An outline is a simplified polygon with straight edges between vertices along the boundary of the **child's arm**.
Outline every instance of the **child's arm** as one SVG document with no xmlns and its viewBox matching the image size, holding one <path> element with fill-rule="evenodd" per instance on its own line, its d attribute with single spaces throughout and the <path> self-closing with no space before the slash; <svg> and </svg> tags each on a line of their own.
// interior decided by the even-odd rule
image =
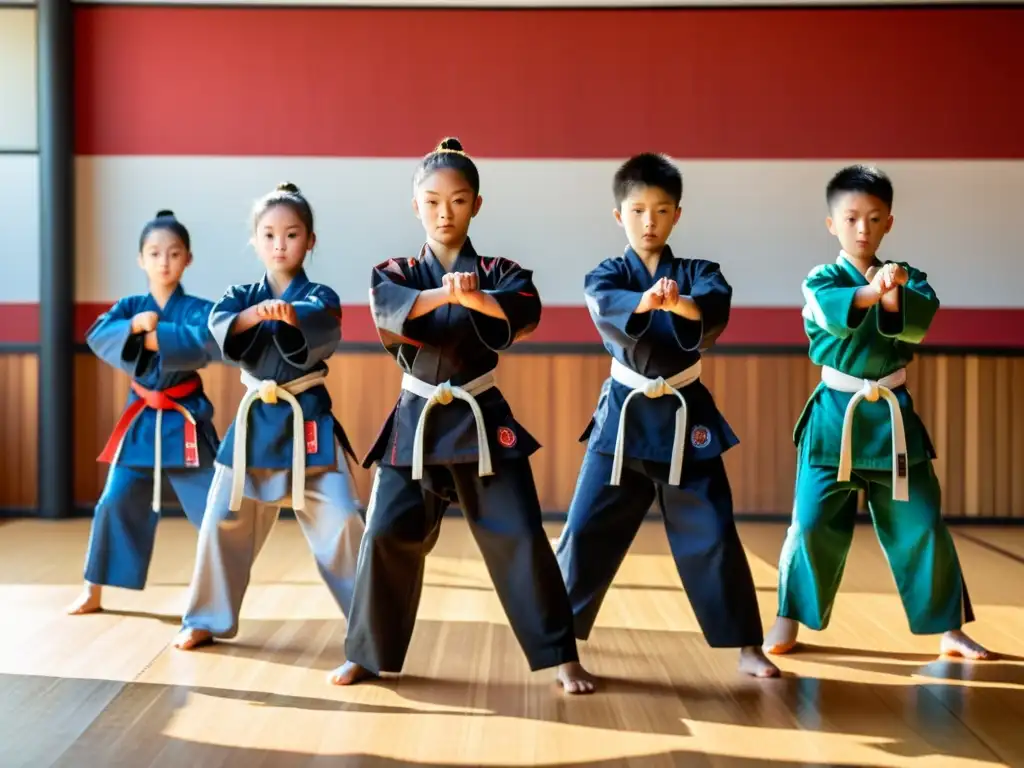
<svg viewBox="0 0 1024 768">
<path fill-rule="evenodd" d="M 542 312 L 542 306 L 538 291 L 533 282 L 533 272 L 508 259 L 498 258 L 492 268 L 497 278 L 492 288 L 467 292 L 455 291 L 456 299 L 469 310 L 470 319 L 481 341 L 489 348 L 495 351 L 502 351 L 530 335 L 538 326 Z"/>
<path fill-rule="evenodd" d="M 213 303 L 206 301 L 195 301 L 184 322 L 159 321 L 155 330 L 146 334 L 145 348 L 159 350 L 162 366 L 165 371 L 193 371 L 201 369 L 211 362 L 217 361 L 221 358 L 220 350 L 209 328 L 209 320 Z"/>
<path fill-rule="evenodd" d="M 422 347 L 422 343 L 410 337 L 408 327 L 410 322 L 448 303 L 447 288 L 420 290 L 413 285 L 400 260 L 392 259 L 375 266 L 371 272 L 370 289 L 370 310 L 382 344 L 390 351 L 404 343 Z"/>
<path fill-rule="evenodd" d="M 732 288 L 722 273 L 719 263 L 703 260 L 693 260 L 686 263 L 687 276 L 691 287 L 689 296 L 680 296 L 667 308 L 673 315 L 673 331 L 681 348 L 686 351 L 704 350 L 711 347 L 727 326 L 731 309 Z"/>
<path fill-rule="evenodd" d="M 846 338 L 861 325 L 869 308 L 880 301 L 881 293 L 876 284 L 878 275 L 871 285 L 858 287 L 839 284 L 837 267 L 833 265 L 821 265 L 812 269 L 801 286 L 805 301 L 803 314 L 806 319 L 836 338 Z"/>
<path fill-rule="evenodd" d="M 627 266 L 623 258 L 606 259 L 587 274 L 584 280 L 584 295 L 591 318 L 603 341 L 627 351 L 632 350 L 651 326 L 651 312 L 660 307 L 656 286 L 647 292 L 628 290 L 630 279 Z"/>
<path fill-rule="evenodd" d="M 292 309 L 287 320 L 281 317 L 274 335 L 275 344 L 286 361 L 300 369 L 308 369 L 333 355 L 341 338 L 341 325 L 342 313 L 340 299 L 335 291 L 326 286 L 319 285 L 305 298 L 290 304 Z"/>
<path fill-rule="evenodd" d="M 258 305 L 251 305 L 249 295 L 249 286 L 238 285 L 230 287 L 212 309 L 209 316 L 208 326 L 212 336 L 225 361 L 236 364 L 255 364 L 267 341 L 263 329 L 262 319 L 258 313 Z"/>
<path fill-rule="evenodd" d="M 155 312 L 136 313 L 134 305 L 138 303 L 134 298 L 126 298 L 118 301 L 106 312 L 97 318 L 87 332 L 86 341 L 93 353 L 107 364 L 134 377 L 142 375 L 154 358 L 154 354 L 145 348 L 145 335 L 157 326 L 157 316 Z"/>
<path fill-rule="evenodd" d="M 918 344 L 923 341 L 939 308 L 940 303 L 934 291 L 928 282 L 926 273 L 903 263 L 896 272 L 897 286 L 883 296 L 877 322 L 879 332 L 884 335 L 911 344 Z"/>
</svg>

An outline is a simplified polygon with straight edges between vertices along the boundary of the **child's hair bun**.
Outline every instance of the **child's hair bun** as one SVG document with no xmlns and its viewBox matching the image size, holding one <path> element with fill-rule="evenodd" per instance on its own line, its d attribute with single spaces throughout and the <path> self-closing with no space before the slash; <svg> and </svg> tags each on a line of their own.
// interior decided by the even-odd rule
<svg viewBox="0 0 1024 768">
<path fill-rule="evenodd" d="M 278 191 L 296 194 L 300 192 L 299 187 L 291 182 L 284 182 L 277 185 L 276 190 Z"/>
<path fill-rule="evenodd" d="M 162 209 L 157 212 L 155 216 L 156 219 L 167 218 L 175 218 L 174 212 L 168 209 Z"/>
<path fill-rule="evenodd" d="M 445 137 L 438 145 L 435 151 L 448 151 L 463 152 L 465 151 L 459 139 L 454 137 Z"/>
</svg>

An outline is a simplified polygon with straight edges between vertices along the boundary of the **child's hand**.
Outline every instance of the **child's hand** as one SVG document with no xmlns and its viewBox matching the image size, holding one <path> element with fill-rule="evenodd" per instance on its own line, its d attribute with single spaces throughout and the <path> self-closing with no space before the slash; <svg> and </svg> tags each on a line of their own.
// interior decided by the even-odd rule
<svg viewBox="0 0 1024 768">
<path fill-rule="evenodd" d="M 155 331 L 159 319 L 157 313 L 152 311 L 147 311 L 136 314 L 132 319 L 131 324 L 131 330 L 133 334 L 146 333 Z"/>
<path fill-rule="evenodd" d="M 644 292 L 638 305 L 634 312 L 638 314 L 646 313 L 656 309 L 662 309 L 665 300 L 664 291 L 664 280 L 660 280 L 645 292 Z"/>
<path fill-rule="evenodd" d="M 671 311 L 679 301 L 680 297 L 678 285 L 674 280 L 667 278 L 662 278 L 663 290 L 663 303 L 662 308 Z"/>
<path fill-rule="evenodd" d="M 479 282 L 476 273 L 451 273 L 444 276 L 448 280 L 451 291 L 456 303 L 469 307 L 475 305 L 479 288 Z"/>
<path fill-rule="evenodd" d="M 872 281 L 873 287 L 877 282 L 877 288 L 880 292 L 883 295 L 907 283 L 909 276 L 906 270 L 901 266 L 895 263 L 889 263 L 884 265 L 876 272 Z"/>
<path fill-rule="evenodd" d="M 297 326 L 297 317 L 294 307 L 289 303 L 282 300 L 272 299 L 260 303 L 257 307 L 257 315 L 264 320 L 278 320 L 293 326 Z"/>
<path fill-rule="evenodd" d="M 909 274 L 905 268 L 897 264 L 892 264 L 893 269 L 892 276 L 893 287 L 903 286 L 907 284 L 909 280 Z"/>
<path fill-rule="evenodd" d="M 890 289 L 889 282 L 891 270 L 888 269 L 888 264 L 885 266 L 876 270 L 870 280 L 870 287 L 880 300 Z"/>
</svg>

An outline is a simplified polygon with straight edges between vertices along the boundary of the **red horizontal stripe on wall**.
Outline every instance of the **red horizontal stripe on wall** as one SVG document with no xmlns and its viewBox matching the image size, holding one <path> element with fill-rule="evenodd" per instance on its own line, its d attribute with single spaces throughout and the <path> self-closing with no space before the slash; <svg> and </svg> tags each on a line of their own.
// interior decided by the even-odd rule
<svg viewBox="0 0 1024 768">
<path fill-rule="evenodd" d="M 926 346 L 943 346 L 982 350 L 988 348 L 1024 349 L 1024 308 L 987 309 L 943 308 L 938 313 L 926 341 Z M 720 345 L 785 346 L 806 344 L 800 308 L 734 307 L 728 328 L 719 341 Z M 600 341 L 585 306 L 546 306 L 543 311 L 541 325 L 523 344 L 596 344 Z M 39 339 L 38 304 L 0 304 L 0 344 L 37 344 Z M 345 342 L 379 343 L 367 305 L 349 305 L 343 309 L 343 334 Z M 99 314 L 108 308 L 109 304 L 82 303 L 75 307 L 76 341 L 82 342 L 89 327 Z"/>
<path fill-rule="evenodd" d="M 445 134 L 460 135 L 471 153 L 497 157 L 619 158 L 647 148 L 691 158 L 1024 158 L 1024 111 L 1013 105 L 1024 81 L 1024 8 L 831 9 L 501 10 L 202 8 L 85 5 L 76 7 L 77 151 L 82 154 L 382 156 L 422 156 Z"/>
</svg>

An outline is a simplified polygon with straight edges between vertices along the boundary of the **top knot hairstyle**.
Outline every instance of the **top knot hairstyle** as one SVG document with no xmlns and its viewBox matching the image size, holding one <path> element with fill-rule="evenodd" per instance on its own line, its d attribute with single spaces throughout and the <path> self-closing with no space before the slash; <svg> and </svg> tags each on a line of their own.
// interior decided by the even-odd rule
<svg viewBox="0 0 1024 768">
<path fill-rule="evenodd" d="M 312 209 L 309 203 L 296 185 L 290 182 L 285 182 L 280 184 L 271 192 L 260 198 L 254 205 L 252 215 L 252 227 L 254 231 L 260 220 L 269 210 L 280 205 L 289 206 L 302 222 L 306 229 L 308 235 L 314 234 L 314 217 Z"/>
<path fill-rule="evenodd" d="M 475 195 L 479 195 L 480 183 L 479 172 L 474 162 L 465 151 L 460 141 L 454 137 L 448 137 L 441 141 L 433 151 L 424 157 L 417 168 L 414 178 L 414 188 L 418 188 L 427 177 L 440 170 L 450 169 L 459 172 L 466 180 Z"/>
<path fill-rule="evenodd" d="M 613 191 L 616 207 L 620 206 L 634 188 L 651 187 L 663 190 L 679 206 L 683 193 L 683 180 L 680 172 L 666 155 L 653 153 L 642 153 L 632 157 L 620 166 L 613 179 Z"/>
<path fill-rule="evenodd" d="M 156 213 L 155 217 L 143 227 L 139 240 L 139 252 L 143 249 L 145 242 L 154 231 L 163 230 L 171 232 L 181 240 L 186 249 L 190 251 L 190 236 L 186 227 L 175 218 L 174 212 L 165 208 Z"/>
<path fill-rule="evenodd" d="M 860 164 L 856 164 L 842 169 L 833 176 L 826 188 L 826 202 L 829 208 L 832 208 L 836 198 L 843 194 L 850 193 L 862 193 L 876 197 L 884 203 L 891 210 L 894 198 L 894 190 L 891 181 L 887 175 L 877 168 Z"/>
</svg>

